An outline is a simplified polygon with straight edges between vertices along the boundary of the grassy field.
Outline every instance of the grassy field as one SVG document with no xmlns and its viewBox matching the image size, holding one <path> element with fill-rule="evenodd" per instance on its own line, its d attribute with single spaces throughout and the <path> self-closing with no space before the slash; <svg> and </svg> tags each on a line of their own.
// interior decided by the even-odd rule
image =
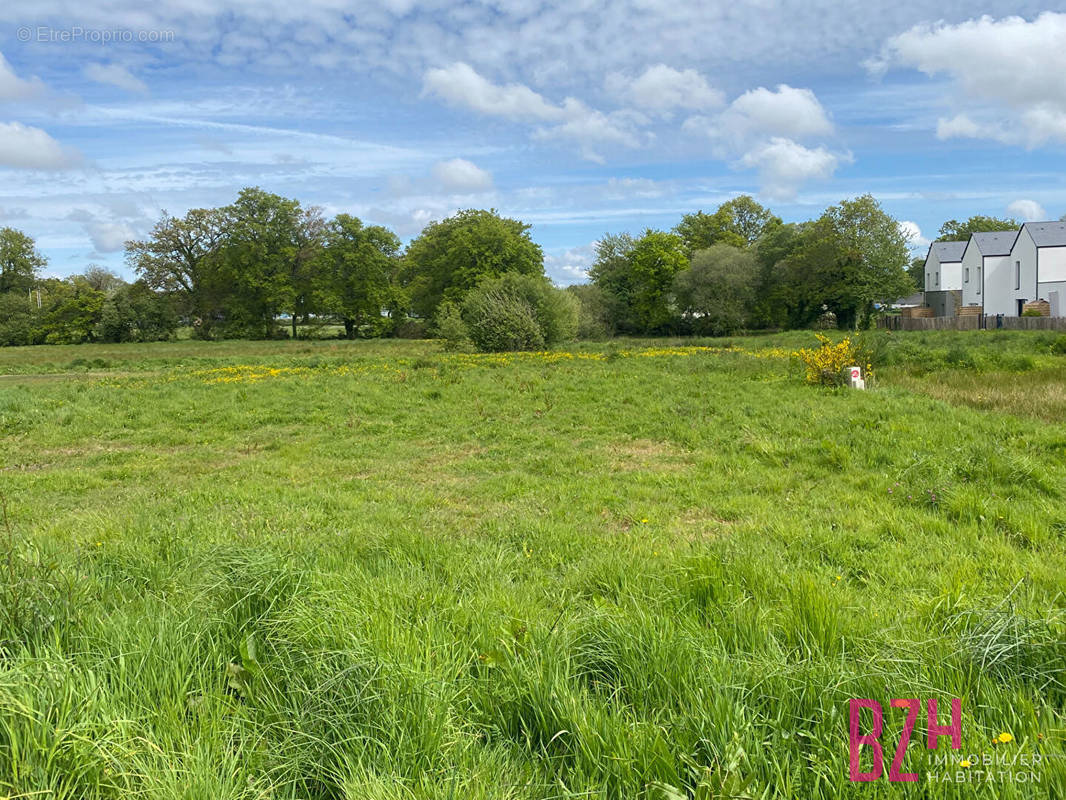
<svg viewBox="0 0 1066 800">
<path fill-rule="evenodd" d="M 612 342 L 545 354 L 445 355 L 434 342 L 243 342 L 0 349 L 0 483 L 5 509 L 0 556 L 0 796 L 44 798 L 464 798 L 1060 798 L 1066 796 L 1066 360 L 1053 335 L 1024 332 L 936 333 L 873 336 L 874 390 L 853 392 L 806 386 L 786 351 L 814 341 L 810 333 L 697 342 Z M 888 783 L 887 772 L 904 717 L 891 698 L 932 698 L 962 698 L 963 750 L 926 752 L 924 711 L 903 764 L 918 783 Z M 848 781 L 848 698 L 873 698 L 885 706 L 885 778 L 865 785 Z M 1000 759 L 991 781 L 959 763 L 973 755 Z"/>
</svg>

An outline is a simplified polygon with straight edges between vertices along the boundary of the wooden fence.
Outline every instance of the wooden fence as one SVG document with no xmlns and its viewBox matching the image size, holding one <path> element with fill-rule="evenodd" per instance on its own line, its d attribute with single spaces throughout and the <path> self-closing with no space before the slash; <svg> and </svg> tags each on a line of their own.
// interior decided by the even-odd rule
<svg viewBox="0 0 1066 800">
<path fill-rule="evenodd" d="M 882 316 L 877 319 L 877 326 L 884 329 L 908 331 L 921 330 L 975 330 L 979 329 L 1038 330 L 1054 330 L 1066 332 L 1066 317 L 1020 317 L 968 315 L 945 317 L 923 317 Z"/>
</svg>

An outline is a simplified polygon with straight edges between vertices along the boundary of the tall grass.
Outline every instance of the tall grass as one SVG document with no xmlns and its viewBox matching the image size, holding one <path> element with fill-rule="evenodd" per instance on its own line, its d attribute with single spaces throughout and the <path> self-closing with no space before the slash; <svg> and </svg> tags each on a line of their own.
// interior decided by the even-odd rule
<svg viewBox="0 0 1066 800">
<path fill-rule="evenodd" d="M 633 358 L 631 341 L 606 360 L 449 356 L 424 343 L 306 352 L 191 344 L 163 356 L 154 344 L 131 350 L 111 376 L 0 382 L 0 482 L 8 509 L 0 576 L 0 793 L 17 797 L 96 798 L 650 798 L 923 796 L 1021 798 L 1066 796 L 1063 596 L 1066 455 L 1060 430 L 1022 409 L 976 409 L 950 396 L 931 398 L 937 377 L 890 366 L 875 392 L 848 392 L 805 386 L 786 361 L 721 349 Z M 1047 753 L 1038 784 L 925 784 L 946 771 L 914 740 L 905 766 L 924 775 L 919 787 L 851 784 L 847 778 L 847 706 L 853 696 L 880 699 L 886 708 L 886 753 L 903 720 L 887 706 L 893 697 L 963 698 L 963 753 Z M 746 350 L 793 347 L 790 336 L 734 341 Z M 8 362 L 10 372 L 34 370 L 35 351 Z M 254 365 L 226 383 L 205 370 Z M 1058 363 L 1033 347 L 1034 376 Z M 1011 353 L 1033 344 L 1010 336 Z"/>
</svg>

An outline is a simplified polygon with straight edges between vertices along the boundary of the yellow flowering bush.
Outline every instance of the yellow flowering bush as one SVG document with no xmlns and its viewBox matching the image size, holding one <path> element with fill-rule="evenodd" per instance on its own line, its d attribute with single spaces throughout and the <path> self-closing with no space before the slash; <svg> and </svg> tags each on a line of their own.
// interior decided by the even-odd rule
<svg viewBox="0 0 1066 800">
<path fill-rule="evenodd" d="M 806 381 L 811 384 L 827 386 L 844 386 L 847 380 L 845 369 L 853 365 L 865 365 L 867 373 L 871 370 L 861 347 L 854 343 L 849 336 L 835 343 L 828 337 L 821 334 L 815 334 L 820 344 L 818 348 L 803 348 L 794 353 L 804 366 Z"/>
</svg>

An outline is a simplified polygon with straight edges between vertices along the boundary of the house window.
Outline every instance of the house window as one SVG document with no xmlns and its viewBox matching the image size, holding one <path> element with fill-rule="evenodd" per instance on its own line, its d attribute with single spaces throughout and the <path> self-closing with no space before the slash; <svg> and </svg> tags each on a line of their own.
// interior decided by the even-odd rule
<svg viewBox="0 0 1066 800">
<path fill-rule="evenodd" d="M 940 274 L 938 271 L 935 275 L 935 282 L 936 286 L 940 286 Z"/>
<path fill-rule="evenodd" d="M 965 268 L 965 282 L 968 283 L 969 281 L 969 268 Z"/>
<path fill-rule="evenodd" d="M 976 294 L 981 294 L 982 281 L 981 272 L 981 268 L 978 266 L 976 274 Z"/>
<path fill-rule="evenodd" d="M 931 273 L 927 273 L 926 276 L 926 286 L 927 288 L 931 288 L 932 284 L 931 279 Z"/>
<path fill-rule="evenodd" d="M 1015 260 L 1015 288 L 1016 290 L 1020 289 L 1021 275 L 1020 264 L 1020 260 Z"/>
</svg>

